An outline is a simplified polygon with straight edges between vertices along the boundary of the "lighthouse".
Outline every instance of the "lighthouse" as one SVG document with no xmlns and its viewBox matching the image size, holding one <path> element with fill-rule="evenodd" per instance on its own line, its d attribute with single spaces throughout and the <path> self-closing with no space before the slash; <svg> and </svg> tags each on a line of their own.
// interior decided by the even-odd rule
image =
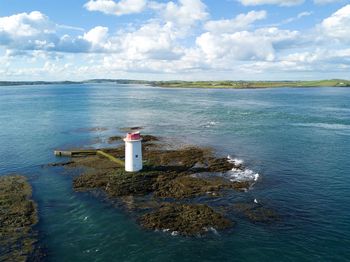
<svg viewBox="0 0 350 262">
<path fill-rule="evenodd" d="M 141 144 L 142 139 L 140 133 L 138 132 L 134 132 L 136 133 L 128 133 L 124 140 L 125 142 L 125 171 L 130 172 L 136 172 L 142 170 L 143 166 L 142 165 L 142 142 Z"/>
</svg>

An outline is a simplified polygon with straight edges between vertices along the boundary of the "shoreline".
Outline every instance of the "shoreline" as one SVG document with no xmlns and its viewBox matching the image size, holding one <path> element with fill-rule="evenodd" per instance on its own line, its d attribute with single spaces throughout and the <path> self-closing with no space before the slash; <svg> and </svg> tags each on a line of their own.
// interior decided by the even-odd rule
<svg viewBox="0 0 350 262">
<path fill-rule="evenodd" d="M 327 80 L 292 81 L 241 81 L 167 81 L 155 81 L 135 80 L 113 79 L 91 79 L 93 80 L 75 81 L 0 81 L 0 86 L 21 86 L 44 85 L 50 85 L 61 84 L 65 85 L 84 84 L 112 84 L 135 85 L 135 84 L 144 85 L 162 88 L 175 88 L 184 89 L 188 88 L 209 89 L 255 89 L 278 88 L 319 88 L 326 87 L 330 88 L 335 87 L 344 87 L 342 88 L 350 87 L 350 80 L 337 79 Z"/>
</svg>

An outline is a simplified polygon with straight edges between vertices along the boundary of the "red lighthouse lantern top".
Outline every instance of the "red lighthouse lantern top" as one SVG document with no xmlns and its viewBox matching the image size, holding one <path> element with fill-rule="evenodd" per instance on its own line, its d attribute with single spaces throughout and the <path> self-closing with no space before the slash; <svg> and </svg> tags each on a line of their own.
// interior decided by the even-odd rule
<svg viewBox="0 0 350 262">
<path fill-rule="evenodd" d="M 141 140 L 141 137 L 140 132 L 135 132 L 131 133 L 127 133 L 126 140 L 130 141 L 137 140 Z"/>
</svg>

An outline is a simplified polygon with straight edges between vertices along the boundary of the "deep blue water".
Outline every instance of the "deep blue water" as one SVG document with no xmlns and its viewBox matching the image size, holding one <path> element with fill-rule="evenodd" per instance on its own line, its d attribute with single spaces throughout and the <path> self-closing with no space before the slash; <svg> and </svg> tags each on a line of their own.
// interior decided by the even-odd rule
<svg viewBox="0 0 350 262">
<path fill-rule="evenodd" d="M 342 88 L 235 90 L 165 89 L 142 86 L 111 85 L 107 84 L 86 85 L 63 85 L 0 87 L 0 175 L 20 173 L 28 176 L 34 188 L 34 198 L 38 202 L 40 214 L 39 230 L 42 244 L 46 249 L 49 261 L 350 261 L 350 89 Z M 145 231 L 137 225 L 131 215 L 118 208 L 112 208 L 112 204 L 85 193 L 74 193 L 71 188 L 71 177 L 61 168 L 41 168 L 42 163 L 61 161 L 53 156 L 54 148 L 67 148 L 96 143 L 96 139 L 119 133 L 118 128 L 130 126 L 145 126 L 144 132 L 159 135 L 187 143 L 212 146 L 220 156 L 232 155 L 244 160 L 246 166 L 260 174 L 258 182 L 250 192 L 238 194 L 237 198 L 256 199 L 276 209 L 283 218 L 280 223 L 268 225 L 255 224 L 238 217 L 236 227 L 230 231 L 202 238 L 192 238 L 174 237 L 164 233 Z M 107 127 L 107 131 L 88 132 L 88 128 Z"/>
</svg>

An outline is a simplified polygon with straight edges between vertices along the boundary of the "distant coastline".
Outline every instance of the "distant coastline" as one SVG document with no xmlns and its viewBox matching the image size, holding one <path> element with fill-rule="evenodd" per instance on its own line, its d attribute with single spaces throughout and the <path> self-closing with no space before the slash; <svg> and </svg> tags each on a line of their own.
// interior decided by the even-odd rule
<svg viewBox="0 0 350 262">
<path fill-rule="evenodd" d="M 8 86 L 31 85 L 40 85 L 63 84 L 67 85 L 72 84 L 99 83 L 131 84 L 139 84 L 167 88 L 195 88 L 218 89 L 249 89 L 270 88 L 291 87 L 295 88 L 328 87 L 350 87 L 350 81 L 348 80 L 337 79 L 327 80 L 303 81 L 153 81 L 139 80 L 117 79 L 90 79 L 92 80 L 78 81 L 0 81 L 0 86 Z"/>
</svg>

